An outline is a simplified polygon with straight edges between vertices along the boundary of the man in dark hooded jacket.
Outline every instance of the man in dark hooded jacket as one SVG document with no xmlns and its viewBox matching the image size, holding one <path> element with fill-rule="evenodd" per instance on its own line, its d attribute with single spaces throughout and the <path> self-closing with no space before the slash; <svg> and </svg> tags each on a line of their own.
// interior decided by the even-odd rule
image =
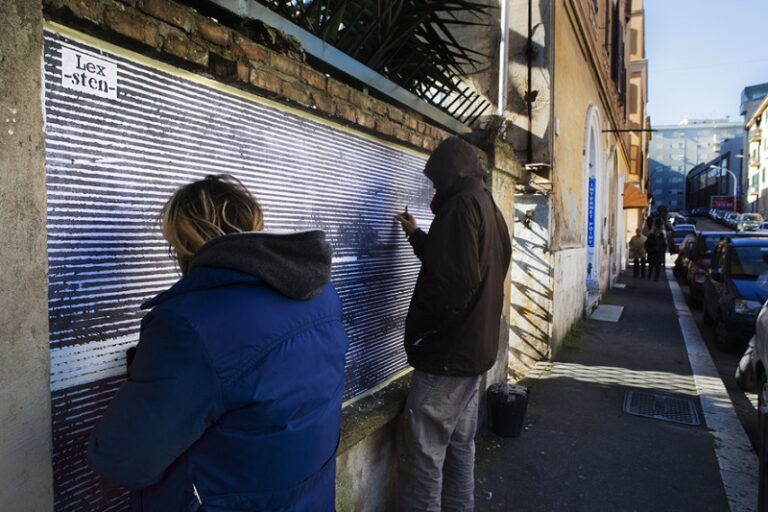
<svg viewBox="0 0 768 512">
<path fill-rule="evenodd" d="M 511 248 L 507 225 L 484 184 L 482 166 L 473 147 L 458 137 L 452 137 L 442 142 L 428 160 L 424 173 L 433 183 L 436 191 L 431 207 L 436 216 L 427 234 L 418 228 L 414 218 L 405 212 L 396 215 L 422 264 L 406 320 L 405 347 L 409 362 L 414 368 L 409 395 L 399 428 L 398 511 L 423 510 L 472 510 L 474 501 L 474 439 L 477 423 L 479 386 L 481 375 L 493 365 L 497 357 L 504 282 L 510 262 Z"/>
</svg>

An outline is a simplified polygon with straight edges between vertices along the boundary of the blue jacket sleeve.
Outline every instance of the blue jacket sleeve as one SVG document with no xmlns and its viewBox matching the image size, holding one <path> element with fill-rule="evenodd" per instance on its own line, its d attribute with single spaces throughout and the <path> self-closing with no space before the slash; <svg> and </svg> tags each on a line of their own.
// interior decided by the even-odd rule
<svg viewBox="0 0 768 512">
<path fill-rule="evenodd" d="M 185 319 L 167 310 L 149 313 L 142 324 L 142 332 L 135 358 L 129 370 L 129 378 L 121 387 L 91 435 L 88 446 L 88 463 L 96 472 L 109 481 L 128 488 L 142 488 L 162 480 L 163 472 L 198 439 L 223 413 L 222 399 L 218 380 L 206 349 L 193 328 Z"/>
</svg>

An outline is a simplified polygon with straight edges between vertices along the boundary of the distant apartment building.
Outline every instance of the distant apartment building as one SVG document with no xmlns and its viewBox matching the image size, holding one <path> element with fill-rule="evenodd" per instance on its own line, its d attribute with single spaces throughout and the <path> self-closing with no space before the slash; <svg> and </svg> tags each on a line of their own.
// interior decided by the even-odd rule
<svg viewBox="0 0 768 512">
<path fill-rule="evenodd" d="M 732 122 L 727 119 L 703 119 L 701 120 L 686 120 L 677 125 L 657 126 L 649 145 L 649 189 L 653 198 L 652 207 L 655 211 L 659 206 L 665 206 L 670 210 L 685 209 L 686 176 L 688 172 L 699 164 L 715 159 L 720 153 L 720 146 L 725 140 L 741 137 L 744 124 L 737 122 Z"/>
<path fill-rule="evenodd" d="M 730 195 L 742 196 L 742 181 L 744 161 L 743 157 L 744 137 L 739 136 L 723 141 L 720 145 L 719 153 L 713 158 L 692 168 L 686 176 L 685 208 L 690 209 L 702 207 L 710 208 L 712 196 Z"/>
<path fill-rule="evenodd" d="M 766 169 L 768 169 L 768 137 L 764 137 L 762 132 L 768 121 L 768 98 L 766 96 L 746 123 L 748 155 L 745 164 L 748 185 L 746 193 L 747 206 L 745 210 L 760 213 L 764 215 L 768 214 L 768 182 L 766 175 Z"/>
<path fill-rule="evenodd" d="M 765 108 L 765 99 L 768 95 L 768 82 L 745 87 L 741 94 L 740 103 L 740 112 L 743 117 L 745 135 L 743 152 L 746 157 L 743 162 L 744 171 L 742 175 L 742 190 L 745 207 L 745 211 L 760 212 L 765 213 L 764 199 L 761 197 L 765 188 L 765 176 L 761 176 L 759 156 L 754 162 L 751 155 L 765 153 L 760 151 L 760 144 L 764 143 L 761 136 L 761 118 Z"/>
</svg>

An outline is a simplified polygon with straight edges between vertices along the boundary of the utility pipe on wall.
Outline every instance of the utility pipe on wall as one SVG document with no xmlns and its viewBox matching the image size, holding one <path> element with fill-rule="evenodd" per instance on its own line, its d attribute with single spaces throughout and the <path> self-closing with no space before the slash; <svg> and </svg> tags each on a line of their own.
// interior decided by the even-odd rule
<svg viewBox="0 0 768 512">
<path fill-rule="evenodd" d="M 503 116 L 506 109 L 507 91 L 508 47 L 508 34 L 509 30 L 508 23 L 508 17 L 507 0 L 500 0 L 501 11 L 500 22 L 500 31 L 499 54 L 498 85 L 497 116 Z"/>
</svg>

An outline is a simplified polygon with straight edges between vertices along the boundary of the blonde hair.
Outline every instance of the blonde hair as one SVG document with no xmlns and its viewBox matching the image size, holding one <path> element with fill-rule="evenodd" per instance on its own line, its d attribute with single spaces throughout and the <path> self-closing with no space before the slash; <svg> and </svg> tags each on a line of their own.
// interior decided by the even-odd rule
<svg viewBox="0 0 768 512">
<path fill-rule="evenodd" d="M 163 235 L 170 245 L 169 252 L 183 274 L 187 273 L 192 258 L 201 247 L 210 240 L 228 234 L 249 231 L 259 231 L 263 229 L 263 217 L 261 208 L 256 200 L 239 180 L 229 175 L 212 175 L 184 186 L 177 190 L 164 206 L 161 213 Z"/>
</svg>

